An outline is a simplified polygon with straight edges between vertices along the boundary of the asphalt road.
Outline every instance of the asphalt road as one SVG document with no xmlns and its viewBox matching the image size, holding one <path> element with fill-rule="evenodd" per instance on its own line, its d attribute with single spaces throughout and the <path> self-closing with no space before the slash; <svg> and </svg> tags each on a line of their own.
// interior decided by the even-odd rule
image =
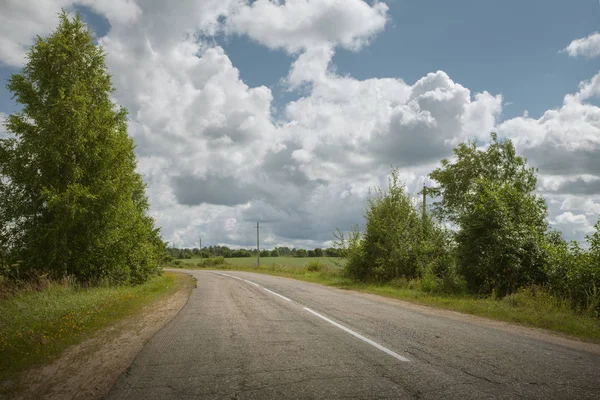
<svg viewBox="0 0 600 400">
<path fill-rule="evenodd" d="M 488 398 L 569 399 L 600 399 L 600 346 L 562 339 L 533 330 L 445 311 L 440 311 L 383 298 L 281 278 L 242 272 L 190 271 L 198 280 L 197 287 L 180 313 L 147 343 L 126 373 L 122 374 L 105 398 L 110 399 L 263 399 L 308 398 L 322 399 L 353 398 L 484 399 Z"/>
</svg>

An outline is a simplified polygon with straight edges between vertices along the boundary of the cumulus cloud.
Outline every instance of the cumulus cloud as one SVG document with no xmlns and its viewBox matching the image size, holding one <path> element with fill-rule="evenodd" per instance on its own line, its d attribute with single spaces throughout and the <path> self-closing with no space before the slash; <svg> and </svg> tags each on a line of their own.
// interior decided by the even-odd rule
<svg viewBox="0 0 600 400">
<path fill-rule="evenodd" d="M 427 175 L 441 158 L 449 156 L 454 145 L 470 138 L 484 143 L 493 129 L 515 141 L 517 148 L 538 165 L 555 163 L 541 169 L 540 190 L 549 199 L 552 222 L 579 238 L 589 229 L 598 203 L 599 173 L 581 174 L 598 164 L 600 110 L 586 101 L 599 94 L 599 76 L 581 84 L 577 92 L 565 97 L 563 106 L 536 119 L 525 116 L 500 123 L 503 96 L 486 92 L 474 93 L 441 71 L 426 74 L 415 82 L 406 82 L 397 77 L 360 80 L 336 74 L 332 59 L 337 47 L 358 50 L 385 28 L 388 8 L 384 3 L 355 0 L 290 0 L 284 1 L 188 0 L 172 3 L 147 0 L 116 0 L 94 4 L 86 1 L 37 1 L 46 16 L 75 4 L 86 4 L 110 20 L 110 31 L 98 41 L 107 51 L 107 63 L 116 87 L 115 100 L 129 109 L 129 132 L 137 143 L 138 169 L 148 184 L 151 211 L 167 241 L 178 246 L 194 246 L 200 234 L 204 244 L 254 245 L 253 223 L 259 220 L 264 227 L 261 234 L 268 246 L 320 246 L 329 241 L 336 226 L 346 230 L 361 220 L 370 187 L 385 185 L 390 165 L 400 166 L 400 177 L 409 192 L 416 193 L 424 183 L 430 184 Z M 285 80 L 288 88 L 301 97 L 285 105 L 283 115 L 275 119 L 272 90 L 264 86 L 248 87 L 214 35 L 222 32 L 244 35 L 270 48 L 283 50 L 296 57 Z M 32 25 L 12 30 L 0 24 L 0 61 L 17 66 L 35 34 L 46 34 L 56 23 L 27 3 L 10 7 L 11 19 L 22 20 L 19 13 L 31 12 Z"/>
<path fill-rule="evenodd" d="M 238 9 L 228 18 L 227 27 L 230 32 L 245 34 L 262 44 L 274 49 L 283 49 L 291 53 L 295 53 L 325 45 L 332 47 L 339 45 L 351 50 L 358 50 L 383 29 L 387 21 L 388 6 L 381 2 L 375 2 L 372 6 L 362 0 L 288 0 L 284 2 L 265 0 L 256 0 L 249 5 Z"/>
<path fill-rule="evenodd" d="M 600 56 L 600 32 L 595 32 L 584 38 L 580 38 L 572 41 L 563 51 L 565 51 L 572 57 L 576 57 L 580 56 L 591 59 Z"/>
<path fill-rule="evenodd" d="M 23 65 L 27 51 L 37 35 L 43 36 L 48 34 L 56 25 L 56 16 L 63 8 L 70 11 L 73 5 L 79 5 L 88 6 L 96 12 L 107 17 L 111 22 L 120 23 L 131 23 L 139 17 L 142 11 L 134 0 L 108 0 L 104 1 L 84 0 L 32 0 L 30 1 L 10 1 L 2 3 L 2 13 L 0 13 L 0 63 L 12 66 L 19 66 Z"/>
<path fill-rule="evenodd" d="M 540 166 L 541 172 L 553 173 L 552 167 L 557 167 L 560 172 L 564 173 L 584 175 L 588 171 L 598 174 L 596 170 L 600 168 L 600 159 L 596 156 L 600 146 L 600 107 L 584 102 L 600 92 L 600 72 L 590 80 L 581 84 L 578 92 L 566 95 L 563 104 L 560 108 L 546 111 L 539 119 L 524 116 L 508 120 L 499 125 L 498 129 L 501 134 L 512 139 L 518 148 L 524 152 L 534 164 Z"/>
</svg>

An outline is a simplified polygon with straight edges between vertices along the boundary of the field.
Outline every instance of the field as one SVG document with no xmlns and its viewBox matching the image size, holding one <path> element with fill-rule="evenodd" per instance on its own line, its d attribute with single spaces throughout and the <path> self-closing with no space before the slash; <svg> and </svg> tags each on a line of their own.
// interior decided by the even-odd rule
<svg viewBox="0 0 600 400">
<path fill-rule="evenodd" d="M 301 268 L 308 262 L 312 260 L 319 260 L 326 266 L 331 267 L 335 267 L 343 265 L 343 258 L 325 257 L 261 257 L 260 262 L 262 266 L 274 266 L 279 265 L 284 266 L 297 267 Z M 239 258 L 225 258 L 226 263 L 236 266 L 243 267 L 254 267 L 257 265 L 257 261 L 256 257 L 243 257 Z M 198 258 L 194 258 L 192 259 L 181 259 L 180 261 L 185 264 L 196 264 L 201 260 Z"/>
</svg>

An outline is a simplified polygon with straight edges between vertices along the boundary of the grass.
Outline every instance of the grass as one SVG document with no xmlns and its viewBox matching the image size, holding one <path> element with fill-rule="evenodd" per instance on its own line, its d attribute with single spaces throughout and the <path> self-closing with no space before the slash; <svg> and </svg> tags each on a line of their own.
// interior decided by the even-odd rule
<svg viewBox="0 0 600 400">
<path fill-rule="evenodd" d="M 72 284 L 64 283 L 48 282 L 43 290 L 24 289 L 5 299 L 0 299 L 0 314 L 2 318 L 0 322 L 0 380 L 6 379 L 35 365 L 43 364 L 50 361 L 69 346 L 81 342 L 93 333 L 141 310 L 143 306 L 174 293 L 186 285 L 189 285 L 192 278 L 184 275 L 166 273 L 138 286 L 79 288 Z"/>
<path fill-rule="evenodd" d="M 309 272 L 310 264 L 305 266 L 281 265 L 242 266 L 231 263 L 206 269 L 225 269 L 255 272 L 291 278 L 314 283 L 388 297 L 448 310 L 490 318 L 535 328 L 541 328 L 570 336 L 593 343 L 600 343 L 600 318 L 584 312 L 575 312 L 567 301 L 553 297 L 542 289 L 528 288 L 501 299 L 489 297 L 484 298 L 467 294 L 453 295 L 424 291 L 422 281 L 397 281 L 386 284 L 379 284 L 356 282 L 344 276 L 342 268 L 326 265 L 319 271 Z M 304 259 L 305 265 L 309 259 Z"/>
</svg>

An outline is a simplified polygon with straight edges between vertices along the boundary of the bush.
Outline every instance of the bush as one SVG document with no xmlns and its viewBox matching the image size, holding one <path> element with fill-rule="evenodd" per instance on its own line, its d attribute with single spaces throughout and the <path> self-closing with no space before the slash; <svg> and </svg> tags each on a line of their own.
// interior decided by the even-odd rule
<svg viewBox="0 0 600 400">
<path fill-rule="evenodd" d="M 336 237 L 336 245 L 347 258 L 346 271 L 349 277 L 357 280 L 387 282 L 400 277 L 411 279 L 420 278 L 428 268 L 435 266 L 434 271 L 440 278 L 444 276 L 445 272 L 453 262 L 453 255 L 449 233 L 438 225 L 428 216 L 418 212 L 409 195 L 400 183 L 397 169 L 392 169 L 386 192 L 378 188 L 374 190 L 374 195 L 369 200 L 365 216 L 366 223 L 364 235 L 359 234 L 357 227 L 345 237 L 338 229 Z"/>
<path fill-rule="evenodd" d="M 308 272 L 319 272 L 323 270 L 324 266 L 324 265 L 321 261 L 317 260 L 312 260 L 308 262 L 307 262 L 304 267 Z"/>
<path fill-rule="evenodd" d="M 225 259 L 224 257 L 220 256 L 218 257 L 203 259 L 201 262 L 197 263 L 198 267 L 209 267 L 221 265 L 226 264 Z"/>
<path fill-rule="evenodd" d="M 600 265 L 594 256 L 593 249 L 587 251 L 583 249 L 575 242 L 567 243 L 561 238 L 554 238 L 548 242 L 546 249 L 548 256 L 545 272 L 550 290 L 556 295 L 569 300 L 576 309 L 591 312 L 600 317 Z"/>
</svg>

